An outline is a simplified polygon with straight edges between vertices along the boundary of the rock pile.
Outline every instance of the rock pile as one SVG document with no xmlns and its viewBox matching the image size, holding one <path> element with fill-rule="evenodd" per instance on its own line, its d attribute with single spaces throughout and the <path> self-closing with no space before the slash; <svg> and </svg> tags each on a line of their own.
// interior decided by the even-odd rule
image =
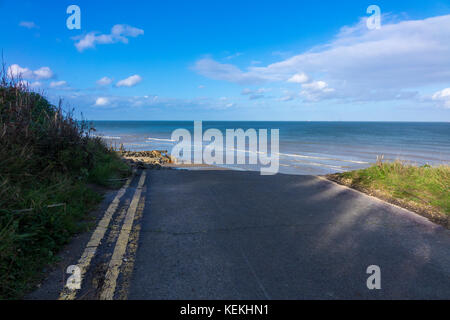
<svg viewBox="0 0 450 320">
<path fill-rule="evenodd" d="M 164 164 L 172 163 L 176 162 L 172 157 L 168 155 L 166 150 L 153 150 L 151 151 L 118 151 L 119 155 L 127 161 L 130 165 L 139 169 L 161 169 Z"/>
</svg>

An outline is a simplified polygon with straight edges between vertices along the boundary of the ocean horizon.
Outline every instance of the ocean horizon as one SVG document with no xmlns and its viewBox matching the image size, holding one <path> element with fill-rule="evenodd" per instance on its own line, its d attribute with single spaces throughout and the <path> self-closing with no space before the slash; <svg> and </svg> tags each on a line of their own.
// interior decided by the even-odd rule
<svg viewBox="0 0 450 320">
<path fill-rule="evenodd" d="M 448 164 L 450 160 L 450 122 L 414 122 L 320 121 L 203 121 L 203 132 L 211 128 L 217 128 L 225 135 L 225 129 L 268 129 L 279 129 L 280 134 L 279 143 L 280 173 L 317 175 L 354 170 L 367 167 L 376 162 L 377 156 L 383 155 L 385 161 L 401 160 L 416 165 L 433 165 Z M 100 121 L 90 121 L 96 129 L 95 135 L 102 137 L 108 145 L 119 147 L 122 143 L 126 150 L 136 151 L 151 150 L 167 150 L 169 154 L 176 142 L 171 140 L 171 135 L 174 130 L 181 128 L 186 129 L 193 133 L 194 121 Z M 247 165 L 218 165 L 239 170 L 258 170 L 258 166 Z M 209 142 L 204 142 L 205 147 Z"/>
</svg>

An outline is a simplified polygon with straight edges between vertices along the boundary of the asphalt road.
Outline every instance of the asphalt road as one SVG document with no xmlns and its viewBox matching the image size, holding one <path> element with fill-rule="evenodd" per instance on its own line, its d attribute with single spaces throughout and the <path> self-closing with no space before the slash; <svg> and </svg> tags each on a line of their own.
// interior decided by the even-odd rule
<svg viewBox="0 0 450 320">
<path fill-rule="evenodd" d="M 450 299 L 450 231 L 412 213 L 317 177 L 288 175 L 262 176 L 257 172 L 160 170 L 147 172 L 147 192 L 136 256 L 128 295 L 128 299 Z M 381 271 L 381 289 L 368 290 L 366 283 L 369 276 L 366 272 L 369 265 L 378 265 Z"/>
</svg>

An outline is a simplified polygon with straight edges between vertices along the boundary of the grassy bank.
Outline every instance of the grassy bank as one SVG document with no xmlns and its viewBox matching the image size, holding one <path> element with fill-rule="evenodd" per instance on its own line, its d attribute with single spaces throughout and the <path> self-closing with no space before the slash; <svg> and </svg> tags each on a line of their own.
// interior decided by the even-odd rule
<svg viewBox="0 0 450 320">
<path fill-rule="evenodd" d="M 415 166 L 403 163 L 398 161 L 387 163 L 379 161 L 377 164 L 366 169 L 329 175 L 328 178 L 345 185 L 356 189 L 411 210 L 429 218 L 434 221 L 448 227 L 448 221 L 450 214 L 450 166 L 444 165 L 435 167 L 427 166 Z"/>
<path fill-rule="evenodd" d="M 54 262 L 56 254 L 61 247 L 69 241 L 74 234 L 87 230 L 87 213 L 101 200 L 101 196 L 90 188 L 90 184 L 111 186 L 110 179 L 128 177 L 130 170 L 115 153 L 108 150 L 101 140 L 90 137 L 91 129 L 87 123 L 75 121 L 70 114 L 63 112 L 60 107 L 53 106 L 41 95 L 30 91 L 18 81 L 9 79 L 3 71 L 0 86 L 0 299 L 20 298 L 35 285 L 41 274 L 42 269 L 46 264 Z"/>
</svg>

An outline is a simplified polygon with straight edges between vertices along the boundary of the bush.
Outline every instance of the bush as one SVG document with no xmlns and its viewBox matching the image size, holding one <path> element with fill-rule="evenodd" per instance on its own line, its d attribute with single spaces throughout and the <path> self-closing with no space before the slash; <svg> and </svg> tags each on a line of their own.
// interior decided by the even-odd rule
<svg viewBox="0 0 450 320">
<path fill-rule="evenodd" d="M 62 245 L 68 242 L 72 235 L 85 229 L 85 224 L 81 223 L 86 217 L 86 213 L 100 201 L 101 197 L 87 186 L 88 183 L 98 183 L 105 186 L 111 185 L 109 179 L 127 177 L 131 171 L 114 152 L 110 151 L 99 138 L 93 138 L 91 134 L 94 130 L 87 122 L 74 120 L 71 112 L 64 113 L 61 104 L 57 107 L 51 104 L 40 94 L 31 91 L 18 80 L 7 77 L 3 67 L 0 83 L 0 298 L 18 298 L 31 288 L 40 275 L 43 265 L 55 261 L 55 255 Z M 47 206 L 64 202 L 65 206 L 49 207 Z"/>
</svg>

